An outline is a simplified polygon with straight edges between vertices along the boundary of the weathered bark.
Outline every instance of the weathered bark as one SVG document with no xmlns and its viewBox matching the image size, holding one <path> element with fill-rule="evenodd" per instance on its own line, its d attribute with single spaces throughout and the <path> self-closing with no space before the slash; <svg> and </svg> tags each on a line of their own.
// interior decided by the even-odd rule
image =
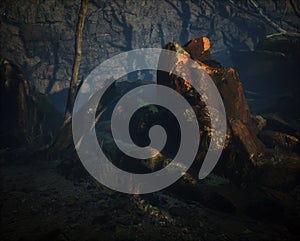
<svg viewBox="0 0 300 241">
<path fill-rule="evenodd" d="M 75 100 L 78 81 L 78 75 L 80 64 L 82 52 L 81 48 L 83 32 L 84 22 L 87 10 L 88 4 L 88 0 L 82 0 L 81 2 L 81 6 L 78 18 L 77 28 L 76 29 L 75 50 L 75 54 L 74 59 L 72 76 L 70 84 L 66 110 L 65 115 L 65 122 L 70 118 L 71 118 L 72 111 L 74 104 Z"/>
<path fill-rule="evenodd" d="M 70 122 L 71 122 L 72 111 L 73 109 L 76 96 L 78 80 L 78 75 L 80 64 L 82 52 L 81 48 L 83 33 L 84 22 L 87 10 L 88 4 L 88 0 L 82 0 L 80 9 L 78 17 L 78 21 L 76 29 L 75 40 L 75 53 L 73 67 L 72 76 L 69 89 L 67 104 L 65 114 L 64 121 L 60 130 L 49 150 L 48 154 L 50 155 L 54 152 L 64 149 L 68 145 L 71 138 L 72 133 L 71 126 Z"/>
</svg>

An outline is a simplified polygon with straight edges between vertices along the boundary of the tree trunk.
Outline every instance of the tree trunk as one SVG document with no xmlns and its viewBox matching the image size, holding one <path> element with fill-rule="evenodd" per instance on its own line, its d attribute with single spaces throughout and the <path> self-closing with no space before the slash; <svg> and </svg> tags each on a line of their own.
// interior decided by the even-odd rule
<svg viewBox="0 0 300 241">
<path fill-rule="evenodd" d="M 88 0 L 81 0 L 81 5 L 78 17 L 78 21 L 76 29 L 75 42 L 75 53 L 73 67 L 72 72 L 72 76 L 69 89 L 68 96 L 67 104 L 65 114 L 64 121 L 57 135 L 52 144 L 49 148 L 47 154 L 49 158 L 54 154 L 59 151 L 64 149 L 69 143 L 72 138 L 72 131 L 70 121 L 71 123 L 72 112 L 74 105 L 75 100 L 77 91 L 78 75 L 80 65 L 81 57 L 82 51 L 81 53 L 81 48 L 83 33 L 84 22 L 87 10 L 88 4 Z"/>
<path fill-rule="evenodd" d="M 76 30 L 75 49 L 75 53 L 73 67 L 72 76 L 70 84 L 67 103 L 64 122 L 65 124 L 71 117 L 73 108 L 75 100 L 77 87 L 78 79 L 78 75 L 80 64 L 82 51 L 81 50 L 82 39 L 83 33 L 84 22 L 87 10 L 88 4 L 88 0 L 81 0 L 81 6 L 79 14 L 77 26 Z"/>
</svg>

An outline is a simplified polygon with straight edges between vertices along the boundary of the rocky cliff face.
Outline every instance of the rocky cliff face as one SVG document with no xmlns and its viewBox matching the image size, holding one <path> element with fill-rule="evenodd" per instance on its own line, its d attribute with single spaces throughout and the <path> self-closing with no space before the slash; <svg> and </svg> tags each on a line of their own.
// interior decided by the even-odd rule
<svg viewBox="0 0 300 241">
<path fill-rule="evenodd" d="M 162 47 L 168 42 L 173 41 L 184 45 L 188 40 L 201 36 L 208 36 L 212 43 L 211 49 L 213 57 L 226 65 L 231 65 L 229 52 L 232 48 L 248 50 L 252 50 L 256 44 L 268 34 L 277 32 L 260 14 L 250 1 L 183 1 L 179 0 L 175 1 L 166 0 L 157 2 L 158 1 L 98 1 L 90 0 L 84 31 L 83 52 L 80 73 L 80 79 L 85 77 L 92 69 L 110 56 L 131 49 L 145 47 Z M 70 78 L 74 51 L 74 37 L 79 7 L 79 1 L 57 0 L 46 1 L 40 0 L 23 1 L 13 0 L 5 0 L 0 3 L 1 22 L 0 37 L 0 54 L 18 64 L 23 68 L 30 82 L 42 93 L 52 94 L 57 107 L 65 103 L 65 96 L 58 93 L 68 87 Z M 258 3 L 264 13 L 283 28 L 288 31 L 295 31 L 300 27 L 296 0 L 288 1 L 259 1 Z"/>
</svg>

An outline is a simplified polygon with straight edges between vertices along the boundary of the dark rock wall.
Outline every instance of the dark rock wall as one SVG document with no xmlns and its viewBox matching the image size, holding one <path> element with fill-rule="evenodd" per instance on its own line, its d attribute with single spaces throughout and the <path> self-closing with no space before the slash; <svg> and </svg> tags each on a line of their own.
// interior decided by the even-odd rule
<svg viewBox="0 0 300 241">
<path fill-rule="evenodd" d="M 80 79 L 86 76 L 92 69 L 110 56 L 126 50 L 143 47 L 161 47 L 171 41 L 177 42 L 183 45 L 190 39 L 202 36 L 206 36 L 210 38 L 212 44 L 211 48 L 212 58 L 218 60 L 226 65 L 231 65 L 229 52 L 232 48 L 239 49 L 252 50 L 256 44 L 268 34 L 276 32 L 259 14 L 249 1 L 184 1 L 180 0 L 146 1 L 102 1 L 90 0 L 84 29 L 83 56 L 79 75 Z M 3 0 L 0 4 L 1 21 L 0 34 L 0 54 L 21 66 L 30 82 L 42 93 L 52 94 L 60 92 L 69 86 L 74 52 L 74 37 L 80 1 L 58 0 L 30 0 Z M 295 9 L 296 1 L 258 1 L 264 13 L 283 28 L 289 31 L 298 31 L 300 24 Z M 65 103 L 64 95 L 54 97 L 61 103 Z"/>
</svg>

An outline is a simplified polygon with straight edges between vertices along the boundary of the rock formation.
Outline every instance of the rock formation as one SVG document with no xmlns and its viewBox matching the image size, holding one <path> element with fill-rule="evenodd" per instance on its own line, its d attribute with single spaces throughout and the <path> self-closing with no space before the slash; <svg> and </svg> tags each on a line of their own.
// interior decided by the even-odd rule
<svg viewBox="0 0 300 241">
<path fill-rule="evenodd" d="M 2 132 L 8 130 L 13 130 L 16 128 L 24 129 L 28 129 L 28 112 L 29 90 L 29 84 L 24 75 L 18 67 L 9 61 L 5 59 L 1 59 L 0 65 L 1 87 L 0 85 L 1 107 L 0 111 L 1 113 L 1 123 L 0 127 Z"/>
<path fill-rule="evenodd" d="M 0 133 L 1 147 L 19 147 L 29 145 L 39 147 L 44 143 L 45 144 L 51 140 L 51 136 L 53 136 L 57 130 L 61 117 L 52 105 L 48 102 L 47 97 L 30 88 L 29 84 L 21 68 L 5 58 L 1 58 L 0 67 L 0 94 L 1 98 L 0 105 Z"/>
<path fill-rule="evenodd" d="M 206 71 L 210 76 L 219 90 L 223 100 L 227 117 L 228 127 L 228 135 L 229 143 L 227 147 L 228 152 L 225 153 L 221 162 L 224 162 L 224 169 L 228 163 L 229 155 L 239 156 L 235 162 L 243 162 L 244 164 L 240 165 L 240 169 L 244 168 L 248 165 L 256 165 L 256 158 L 264 149 L 264 144 L 257 137 L 258 130 L 251 118 L 250 112 L 238 74 L 233 68 L 226 68 L 217 62 L 210 59 L 209 45 L 209 39 L 205 37 L 190 40 L 183 48 L 178 43 L 168 43 L 165 48 L 182 54 L 195 60 L 199 65 L 198 67 Z M 198 118 L 202 135 L 202 143 L 209 143 L 209 137 L 210 119 L 209 115 L 205 109 L 205 103 L 198 94 L 194 94 L 191 101 L 191 93 L 197 93 L 191 91 L 192 88 L 188 81 L 182 79 L 174 75 L 171 71 L 168 73 L 158 71 L 158 83 L 173 88 L 187 98 L 193 106 L 195 112 L 198 113 Z M 176 68 L 180 71 L 187 72 L 185 76 L 189 76 L 188 69 L 182 68 L 183 64 L 180 58 L 172 68 Z M 166 61 L 165 58 L 160 61 Z"/>
<path fill-rule="evenodd" d="M 221 159 L 218 164 L 215 171 L 225 176 L 238 183 L 244 182 L 254 179 L 253 174 L 255 169 L 261 166 L 270 165 L 270 162 L 280 159 L 278 152 L 268 148 L 280 147 L 282 148 L 289 147 L 289 149 L 295 151 L 298 147 L 298 139 L 293 128 L 290 128 L 290 132 L 286 132 L 282 129 L 289 130 L 287 125 L 275 118 L 266 120 L 261 116 L 253 117 L 251 115 L 238 74 L 233 68 L 225 68 L 219 63 L 209 58 L 209 38 L 196 38 L 198 39 L 192 40 L 182 47 L 176 43 L 168 43 L 165 48 L 182 54 L 193 59 L 198 63 L 198 67 L 204 69 L 211 77 L 218 89 L 223 99 L 227 118 L 228 127 L 226 144 Z M 124 82 L 116 83 L 108 92 L 105 97 L 101 108 L 106 110 L 101 118 L 98 127 L 99 136 L 104 138 L 99 140 L 106 154 L 114 160 L 118 160 L 115 164 L 122 168 L 135 172 L 145 172 L 162 168 L 168 161 L 162 164 L 162 160 L 174 157 L 180 140 L 180 130 L 175 118 L 166 110 L 162 109 L 153 112 L 146 108 L 140 109 L 131 121 L 131 136 L 137 144 L 143 146 L 148 144 L 148 132 L 151 126 L 158 124 L 163 126 L 166 130 L 168 135 L 167 143 L 159 159 L 154 159 L 146 161 L 142 164 L 137 160 L 133 160 L 119 151 L 114 142 L 110 130 L 109 119 L 115 104 L 122 95 L 131 89 L 147 83 L 147 81 L 138 81 L 134 82 Z M 197 116 L 200 125 L 201 147 L 197 156 L 197 164 L 191 171 L 195 174 L 205 154 L 210 141 L 210 116 L 205 107 L 205 103 L 202 99 L 193 89 L 188 82 L 170 73 L 158 71 L 157 76 L 158 83 L 173 88 L 186 98 L 192 106 Z M 188 70 L 183 68 L 179 59 L 175 66 L 171 65 L 170 68 L 177 68 L 181 71 L 186 71 L 188 77 Z M 71 128 L 66 128 L 66 137 L 71 140 Z M 64 156 L 71 155 L 72 149 L 67 152 L 63 148 Z M 75 157 L 67 157 L 72 160 L 70 165 L 73 166 Z M 295 166 L 290 173 L 294 177 L 296 168 Z M 284 132 L 279 135 L 271 131 L 280 131 Z M 294 159 L 286 158 L 287 163 Z M 127 166 L 128 160 L 132 165 Z M 279 151 L 281 156 L 283 152 Z M 108 124 L 100 124 L 103 122 Z"/>
</svg>

